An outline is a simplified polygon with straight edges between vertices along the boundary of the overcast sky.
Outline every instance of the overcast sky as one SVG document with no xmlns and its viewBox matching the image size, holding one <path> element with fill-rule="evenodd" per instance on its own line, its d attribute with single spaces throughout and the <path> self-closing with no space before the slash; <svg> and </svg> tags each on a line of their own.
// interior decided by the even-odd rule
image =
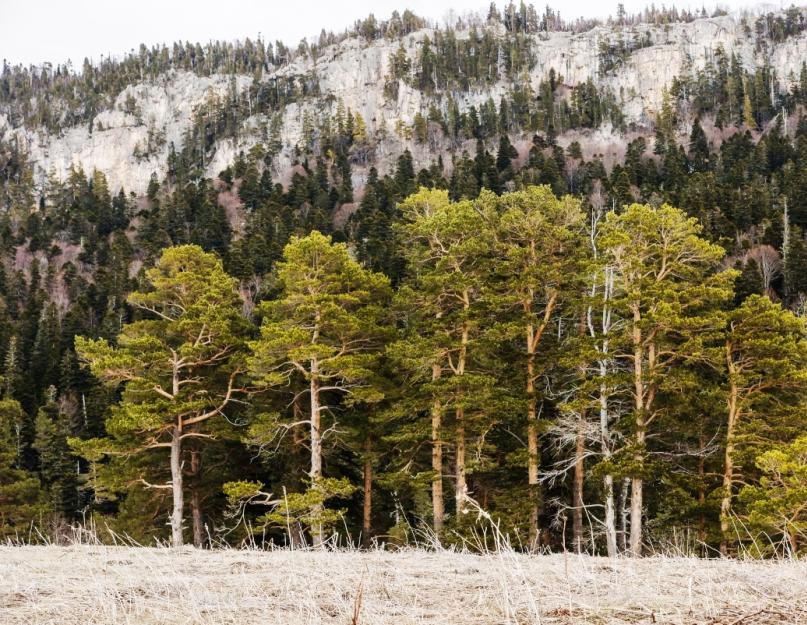
<svg viewBox="0 0 807 625">
<path fill-rule="evenodd" d="M 141 44 L 170 43 L 177 40 L 206 42 L 212 39 L 232 40 L 261 35 L 267 41 L 282 40 L 291 46 L 305 36 L 312 38 L 323 28 L 338 32 L 371 12 L 379 19 L 386 19 L 393 10 L 408 8 L 421 15 L 442 21 L 451 9 L 459 13 L 482 10 L 489 5 L 489 0 L 365 0 L 351 2 L 332 0 L 126 0 L 0 0 L 0 57 L 12 63 L 63 62 L 70 58 L 78 68 L 86 56 L 94 60 L 107 55 L 119 56 Z M 559 11 L 564 19 L 605 16 L 614 12 L 619 0 L 550 0 L 549 4 Z M 629 12 L 640 9 L 654 1 L 656 5 L 674 5 L 683 8 L 712 8 L 716 5 L 733 8 L 747 5 L 754 0 L 622 0 Z M 540 12 L 547 2 L 543 0 L 532 0 Z M 777 6 L 784 0 L 774 0 Z"/>
</svg>

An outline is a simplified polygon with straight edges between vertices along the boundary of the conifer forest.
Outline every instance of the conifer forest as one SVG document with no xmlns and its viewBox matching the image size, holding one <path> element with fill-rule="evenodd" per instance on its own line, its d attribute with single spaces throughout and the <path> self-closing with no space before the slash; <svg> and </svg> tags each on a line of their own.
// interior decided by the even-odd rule
<svg viewBox="0 0 807 625">
<path fill-rule="evenodd" d="M 807 6 L 738 13 L 651 7 L 633 15 L 620 6 L 608 20 L 569 20 L 556 11 L 511 2 L 440 24 L 406 11 L 359 20 L 344 33 L 325 32 L 293 46 L 261 40 L 142 46 L 126 54 L 78 64 L 2 65 L 0 93 L 0 540 L 57 544 L 77 528 L 92 529 L 101 543 L 212 547 L 400 549 L 428 544 L 478 552 L 496 549 L 503 536 L 516 552 L 640 556 L 672 551 L 692 557 L 796 557 L 807 547 Z M 355 99 L 334 95 L 354 66 L 379 67 Z M 582 70 L 556 51 L 585 39 L 595 67 Z M 702 33 L 715 24 L 737 40 L 715 36 L 704 55 Z M 199 96 L 183 114 L 170 86 Z M 676 75 L 651 85 L 648 71 L 673 66 Z M 691 33 L 691 56 L 678 55 L 678 33 Z M 168 118 L 150 112 L 166 97 Z"/>
</svg>

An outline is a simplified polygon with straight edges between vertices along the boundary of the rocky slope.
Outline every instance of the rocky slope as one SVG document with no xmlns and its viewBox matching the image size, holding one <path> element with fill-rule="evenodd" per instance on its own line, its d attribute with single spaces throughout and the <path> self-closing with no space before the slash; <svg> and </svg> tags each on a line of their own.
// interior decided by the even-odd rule
<svg viewBox="0 0 807 625">
<path fill-rule="evenodd" d="M 807 32 L 759 52 L 753 30 L 737 16 L 724 16 L 659 27 L 646 25 L 622 29 L 601 27 L 579 34 L 560 32 L 531 35 L 536 61 L 527 78 L 535 89 L 553 68 L 570 87 L 591 79 L 599 86 L 611 89 L 621 104 L 628 124 L 646 125 L 660 105 L 662 89 L 678 75 L 703 68 L 721 46 L 726 53 L 736 53 L 747 69 L 768 60 L 777 73 L 779 90 L 787 90 L 796 78 L 807 55 Z M 171 142 L 180 150 L 184 133 L 192 123 L 193 109 L 213 94 L 223 97 L 232 82 L 229 76 L 200 77 L 195 74 L 171 71 L 152 82 L 131 85 L 118 95 L 113 107 L 97 115 L 93 130 L 84 125 L 67 129 L 56 136 L 44 130 L 14 127 L 0 114 L 0 136 L 7 141 L 16 136 L 26 147 L 36 166 L 37 182 L 43 182 L 50 171 L 63 178 L 71 166 L 81 165 L 86 171 L 96 168 L 105 172 L 112 188 L 143 193 L 153 172 L 164 175 Z M 317 75 L 320 95 L 287 105 L 282 111 L 281 150 L 275 161 L 275 176 L 282 181 L 294 158 L 294 146 L 300 142 L 304 117 L 333 113 L 339 102 L 363 116 L 374 144 L 376 165 L 383 170 L 406 147 L 412 149 L 416 163 L 423 164 L 434 158 L 434 151 L 397 136 L 394 129 L 399 120 L 410 126 L 417 112 L 425 113 L 431 104 L 445 105 L 445 98 L 424 93 L 402 82 L 395 101 L 387 98 L 383 89 L 392 56 L 399 48 L 399 40 L 368 43 L 356 37 L 326 48 L 316 60 L 302 57 L 261 77 L 265 81 L 292 76 Z M 245 120 L 239 138 L 220 140 L 207 167 L 207 175 L 215 175 L 232 162 L 234 155 L 260 141 L 258 128 L 268 120 L 262 114 Z M 600 42 L 638 34 L 653 44 L 634 51 L 615 71 L 601 72 Z M 453 94 L 461 112 L 492 97 L 496 100 L 512 88 L 510 81 L 500 81 L 492 86 Z M 424 37 L 435 33 L 423 29 L 401 40 L 410 58 L 416 58 Z M 136 156 L 137 146 L 147 144 L 149 131 L 163 133 L 165 141 L 145 158 Z M 244 75 L 235 77 L 237 90 L 246 89 L 254 77 Z M 136 103 L 141 119 L 124 112 L 132 97 Z M 457 33 L 458 38 L 469 36 L 467 31 Z"/>
</svg>

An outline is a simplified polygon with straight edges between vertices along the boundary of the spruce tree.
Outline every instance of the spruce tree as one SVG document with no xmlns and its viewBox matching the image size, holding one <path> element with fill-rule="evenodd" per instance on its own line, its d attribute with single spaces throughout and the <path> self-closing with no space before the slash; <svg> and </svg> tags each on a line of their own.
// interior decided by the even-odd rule
<svg viewBox="0 0 807 625">
<path fill-rule="evenodd" d="M 0 537 L 26 541 L 37 525 L 41 527 L 45 518 L 46 508 L 39 481 L 35 474 L 24 469 L 20 463 L 19 424 L 24 414 L 18 402 L 7 398 L 0 401 Z"/>
</svg>

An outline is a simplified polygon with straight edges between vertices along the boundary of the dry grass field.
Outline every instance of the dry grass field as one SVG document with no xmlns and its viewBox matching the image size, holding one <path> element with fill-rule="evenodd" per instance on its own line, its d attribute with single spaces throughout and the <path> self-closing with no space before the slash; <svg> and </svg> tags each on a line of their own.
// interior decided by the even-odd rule
<svg viewBox="0 0 807 625">
<path fill-rule="evenodd" d="M 88 546 L 0 547 L 0 624 L 5 625 L 129 624 L 134 625 L 312 625 L 316 624 L 365 625 L 621 624 L 625 623 L 711 625 L 807 624 L 807 561 L 738 561 L 659 557 L 615 560 L 562 554 L 531 556 L 510 552 L 488 555 L 412 550 L 402 552 L 182 550 Z"/>
</svg>

